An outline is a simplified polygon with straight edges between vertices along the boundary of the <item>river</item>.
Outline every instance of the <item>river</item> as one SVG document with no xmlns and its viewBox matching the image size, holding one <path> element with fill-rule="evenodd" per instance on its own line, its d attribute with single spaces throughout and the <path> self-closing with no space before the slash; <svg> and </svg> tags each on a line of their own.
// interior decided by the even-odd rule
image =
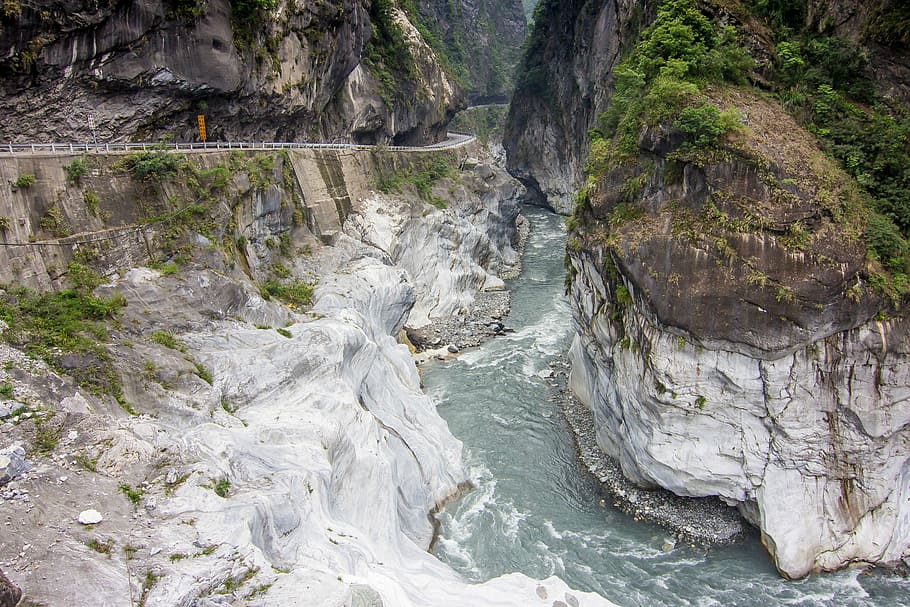
<svg viewBox="0 0 910 607">
<path fill-rule="evenodd" d="M 440 514 L 441 530 L 434 554 L 472 581 L 481 582 L 508 572 L 521 572 L 538 579 L 556 574 L 577 589 L 596 592 L 622 606 L 762 606 L 780 605 L 856 607 L 910 605 L 910 581 L 892 575 L 866 574 L 857 569 L 788 582 L 778 576 L 756 536 L 734 546 L 699 549 L 683 546 L 665 551 L 666 531 L 643 524 L 599 502 L 604 498 L 596 482 L 578 464 L 571 434 L 553 399 L 555 389 L 546 375 L 550 364 L 564 355 L 571 341 L 571 309 L 563 293 L 565 232 L 561 218 L 534 208 L 524 210 L 533 227 L 525 256 L 523 276 L 510 284 L 514 306 L 506 324 L 516 332 L 464 353 L 457 360 L 433 363 L 424 369 L 424 384 L 455 435 L 462 440 L 476 489 L 448 506 Z"/>
</svg>

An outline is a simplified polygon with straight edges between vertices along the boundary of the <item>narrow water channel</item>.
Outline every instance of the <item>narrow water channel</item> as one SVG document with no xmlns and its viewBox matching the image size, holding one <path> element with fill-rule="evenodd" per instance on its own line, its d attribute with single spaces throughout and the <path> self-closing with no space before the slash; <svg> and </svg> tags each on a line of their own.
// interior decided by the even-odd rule
<svg viewBox="0 0 910 607">
<path fill-rule="evenodd" d="M 477 489 L 441 512 L 441 534 L 435 549 L 436 556 L 476 583 L 516 570 L 539 579 L 555 574 L 577 589 L 596 592 L 622 606 L 769 606 L 778 605 L 857 607 L 910 605 L 910 582 L 892 575 L 866 575 L 854 570 L 787 583 L 777 575 L 756 537 L 736 546 L 706 550 L 681 547 L 664 551 L 665 531 L 636 522 L 612 508 L 598 505 L 602 497 L 596 484 L 578 465 L 570 432 L 555 403 L 547 366 L 566 352 L 571 339 L 571 312 L 563 292 L 565 231 L 560 217 L 530 207 L 525 211 L 534 226 L 525 257 L 523 276 L 512 283 L 513 308 L 507 324 L 517 331 L 462 354 L 459 360 L 435 363 L 425 368 L 424 382 L 454 434 L 462 440 Z"/>
</svg>

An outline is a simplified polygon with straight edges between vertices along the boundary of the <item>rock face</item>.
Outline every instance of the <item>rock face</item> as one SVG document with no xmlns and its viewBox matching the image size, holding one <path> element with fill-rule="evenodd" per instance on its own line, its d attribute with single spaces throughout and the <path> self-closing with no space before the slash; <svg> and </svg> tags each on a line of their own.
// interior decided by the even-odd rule
<svg viewBox="0 0 910 607">
<path fill-rule="evenodd" d="M 378 151 L 347 152 L 341 157 L 318 154 L 255 156 L 239 161 L 206 218 L 205 232 L 174 243 L 191 259 L 173 271 L 138 266 L 114 275 L 94 292 L 98 297 L 121 293 L 127 302 L 106 346 L 122 384 L 122 397 L 139 415 L 128 414 L 110 396 L 91 394 L 4 343 L 0 345 L 0 360 L 14 359 L 15 378 L 0 364 L 0 379 L 16 383 L 15 397 L 48 404 L 45 429 L 60 423 L 55 459 L 40 457 L 42 483 L 25 485 L 40 505 L 34 523 L 5 531 L 0 558 L 13 561 L 24 544 L 34 545 L 20 582 L 31 601 L 55 605 L 77 573 L 100 581 L 85 588 L 83 602 L 95 605 L 217 605 L 226 600 L 251 605 L 393 605 L 401 607 L 487 605 L 524 607 L 537 601 L 537 587 L 589 607 L 611 607 L 597 595 L 573 592 L 557 577 L 539 581 L 515 574 L 472 585 L 427 552 L 435 529 L 428 514 L 465 488 L 469 480 L 459 444 L 420 387 L 420 378 L 410 351 L 396 340 L 405 322 L 420 322 L 470 304 L 477 289 L 502 287 L 497 275 L 514 263 L 515 200 L 522 188 L 467 148 L 396 156 Z M 396 175 L 436 162 L 451 163 L 451 170 L 430 189 L 438 208 L 420 199 L 412 184 L 385 195 L 374 191 L 377 166 L 395 165 Z M 299 280 L 318 281 L 311 306 L 291 306 L 263 298 L 264 284 L 279 267 Z M 105 179 L 111 191 L 131 191 L 128 179 L 106 171 L 79 187 L 99 187 Z M 94 528 L 73 525 L 82 508 L 93 505 L 103 511 L 103 521 Z M 147 191 L 142 201 L 184 195 L 183 185 L 169 180 L 164 189 Z M 96 218 L 60 211 L 77 232 L 92 226 Z M 5 440 L 38 428 L 25 421 L 3 426 Z M 207 170 L 230 160 L 207 154 L 196 169 Z M 121 204 L 120 215 L 107 220 L 130 222 L 138 210 Z M 46 275 L 22 273 L 32 286 L 45 286 Z M 111 555 L 91 552 L 87 545 L 104 546 L 110 537 Z M 62 572 L 51 580 L 41 579 L 47 569 Z M 124 253 L 111 250 L 109 259 L 125 259 Z M 43 190 L 40 182 L 31 193 L 37 199 Z M 101 270 L 105 256 L 90 260 Z"/>
<path fill-rule="evenodd" d="M 196 141 L 196 115 L 206 115 L 208 140 L 302 140 L 416 143 L 439 139 L 462 100 L 460 91 L 444 73 L 435 56 L 402 11 L 392 8 L 380 14 L 368 3 L 353 0 L 262 3 L 269 9 L 252 2 L 153 0 L 101 3 L 68 0 L 61 2 L 7 3 L 0 32 L 0 110 L 7 118 L 0 129 L 2 141 L 92 141 L 88 117 L 94 116 L 98 141 L 151 140 L 169 136 L 179 141 Z M 385 36 L 396 36 L 407 49 L 393 61 Z M 381 16 L 385 30 L 374 27 Z"/>
<path fill-rule="evenodd" d="M 506 103 L 512 92 L 512 77 L 526 36 L 527 24 L 520 0 L 462 0 L 455 2 L 444 0 L 417 3 L 419 12 L 427 24 L 440 37 L 448 59 L 459 66 L 459 74 L 465 81 L 465 89 L 471 104 Z"/>
<path fill-rule="evenodd" d="M 701 89 L 702 101 L 734 113 L 745 128 L 714 151 L 693 152 L 672 124 L 643 125 L 631 139 L 633 154 L 590 179 L 575 213 L 569 244 L 569 286 L 578 335 L 572 347 L 572 388 L 594 413 L 600 447 L 619 461 L 626 476 L 644 487 L 659 486 L 685 496 L 720 496 L 761 529 L 763 541 L 782 575 L 793 578 L 858 562 L 894 561 L 906 554 L 910 545 L 910 383 L 910 322 L 906 318 L 906 299 L 889 304 L 874 287 L 864 239 L 865 216 L 855 209 L 856 183 L 818 149 L 818 142 L 779 105 L 745 87 Z M 533 36 L 507 131 L 511 170 L 555 209 L 568 212 L 571 194 L 581 183 L 589 129 L 606 106 L 612 85 L 610 72 L 624 46 L 634 44 L 653 7 L 649 2 L 589 3 L 546 3 L 540 8 L 547 20 Z M 854 3 L 816 3 L 808 21 L 847 37 L 881 6 L 858 9 Z M 704 12 L 738 11 L 734 3 L 698 3 Z M 757 79 L 767 67 L 768 50 L 758 49 Z M 761 45 L 762 31 L 748 27 L 748 43 Z M 723 23 L 741 23 L 743 12 L 723 14 Z M 903 80 L 897 78 L 892 99 L 900 100 Z"/>
<path fill-rule="evenodd" d="M 26 455 L 25 451 L 21 445 L 14 445 L 0 450 L 0 487 L 5 485 L 30 469 L 31 465 L 26 459 Z"/>
<path fill-rule="evenodd" d="M 16 607 L 22 595 L 21 590 L 11 582 L 0 569 L 0 607 Z"/>
<path fill-rule="evenodd" d="M 528 49 L 521 64 L 503 142 L 508 154 L 508 170 L 524 184 L 539 203 L 563 214 L 571 214 L 574 194 L 582 180 L 587 148 L 587 134 L 612 94 L 612 68 L 620 61 L 623 45 L 634 39 L 652 3 L 630 0 L 603 3 L 592 0 L 541 0 L 535 12 L 536 18 L 528 43 Z"/>
<path fill-rule="evenodd" d="M 448 211 L 417 214 L 413 202 L 401 197 L 375 197 L 366 201 L 367 212 L 353 216 L 345 226 L 346 233 L 385 252 L 392 263 L 407 270 L 418 292 L 418 299 L 408 318 L 408 327 L 420 328 L 432 320 L 463 313 L 471 307 L 477 292 L 505 289 L 500 276 L 518 263 L 518 254 L 513 247 L 518 204 L 525 190 L 501 170 L 493 171 L 488 164 L 480 164 L 468 172 L 458 185 L 441 184 L 433 192 L 442 200 L 447 200 Z"/>
</svg>

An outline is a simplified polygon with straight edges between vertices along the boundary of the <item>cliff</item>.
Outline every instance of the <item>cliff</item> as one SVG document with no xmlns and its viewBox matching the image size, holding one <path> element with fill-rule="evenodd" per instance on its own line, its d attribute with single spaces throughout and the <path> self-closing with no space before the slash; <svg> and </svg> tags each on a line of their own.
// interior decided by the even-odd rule
<svg viewBox="0 0 910 607">
<path fill-rule="evenodd" d="M 905 392 L 910 370 L 907 304 L 906 177 L 908 131 L 901 121 L 904 80 L 884 78 L 874 66 L 890 60 L 897 75 L 908 65 L 893 41 L 868 25 L 872 18 L 834 21 L 829 16 L 852 6 L 851 15 L 877 15 L 893 25 L 896 8 L 887 2 L 859 9 L 854 3 L 813 3 L 808 11 L 781 5 L 761 10 L 739 3 L 670 1 L 652 7 L 647 3 L 622 3 L 587 11 L 583 2 L 558 10 L 541 5 L 542 22 L 525 59 L 525 88 L 536 81 L 545 88 L 512 107 L 509 129 L 510 169 L 546 197 L 548 205 L 566 213 L 572 192 L 577 191 L 568 249 L 568 283 L 578 334 L 572 349 L 574 391 L 594 412 L 600 447 L 619 460 L 627 477 L 644 486 L 661 486 L 683 496 L 720 496 L 761 529 L 763 542 L 783 575 L 793 578 L 854 563 L 893 561 L 906 554 L 910 540 L 907 475 L 910 468 L 910 415 Z"/>
<path fill-rule="evenodd" d="M 579 0 L 564 2 L 541 0 L 535 9 L 533 26 L 527 44 L 527 49 L 518 69 L 516 87 L 504 135 L 504 146 L 508 152 L 508 170 L 525 185 L 537 202 L 565 215 L 571 213 L 574 193 L 582 182 L 587 149 L 587 132 L 604 109 L 612 91 L 612 68 L 620 61 L 623 42 L 633 38 L 647 11 L 648 3 L 625 0 L 607 3 Z"/>
<path fill-rule="evenodd" d="M 2 280 L 19 282 L 0 291 L 0 417 L 4 443 L 27 445 L 31 469 L 3 486 L 3 508 L 20 521 L 7 535 L 3 558 L 28 601 L 53 604 L 70 595 L 69 580 L 85 575 L 96 581 L 80 591 L 79 604 L 215 604 L 228 600 L 250 605 L 528 605 L 545 591 L 587 605 L 610 607 L 598 596 L 573 592 L 555 577 L 539 582 L 516 574 L 470 585 L 427 552 L 434 530 L 429 514 L 468 482 L 460 446 L 421 389 L 418 372 L 408 348 L 397 341 L 401 328 L 463 311 L 479 290 L 502 288 L 498 274 L 511 268 L 519 185 L 489 163 L 481 148 L 469 146 L 451 150 L 396 154 L 379 149 L 171 154 L 158 150 L 132 154 L 0 159 L 0 170 L 8 179 L 33 170 L 33 183 L 0 189 L 7 243 Z M 89 507 L 101 512 L 102 522 L 86 527 L 74 522 Z M 36 294 L 20 286 L 68 288 Z M 25 555 L 8 552 L 27 543 L 36 548 Z"/>
<path fill-rule="evenodd" d="M 438 46 L 464 86 L 471 104 L 504 103 L 511 97 L 513 86 L 513 74 L 521 54 L 527 31 L 527 25 L 521 0 L 498 1 L 494 0 L 463 0 L 457 3 L 446 0 L 434 0 L 418 3 L 418 12 L 429 31 L 439 42 Z"/>
<path fill-rule="evenodd" d="M 460 89 L 445 72 L 435 54 L 402 10 L 389 1 L 286 2 L 275 0 L 134 0 L 99 4 L 74 0 L 21 3 L 15 0 L 4 4 L 0 35 L 0 109 L 6 118 L 0 126 L 0 141 L 91 141 L 95 134 L 100 141 L 175 139 L 181 141 L 196 141 L 196 115 L 206 115 L 209 140 L 334 141 L 421 143 L 440 139 L 450 118 L 464 103 Z M 97 131 L 90 132 L 89 117 L 93 115 Z"/>
</svg>

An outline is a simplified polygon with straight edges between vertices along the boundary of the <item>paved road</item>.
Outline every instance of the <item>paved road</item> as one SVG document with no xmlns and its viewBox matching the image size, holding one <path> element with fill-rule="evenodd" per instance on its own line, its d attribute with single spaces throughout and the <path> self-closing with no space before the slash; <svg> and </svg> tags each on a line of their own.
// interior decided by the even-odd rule
<svg viewBox="0 0 910 607">
<path fill-rule="evenodd" d="M 238 142 L 156 143 L 66 143 L 0 144 L 0 156 L 21 155 L 53 156 L 75 154 L 90 152 L 105 153 L 119 153 L 143 150 L 154 150 L 190 152 L 229 150 L 321 149 L 366 150 L 381 149 L 393 151 L 416 152 L 458 148 L 474 141 L 475 137 L 471 135 L 450 132 L 445 140 L 425 146 L 384 146 L 341 143 L 287 142 Z"/>
</svg>

